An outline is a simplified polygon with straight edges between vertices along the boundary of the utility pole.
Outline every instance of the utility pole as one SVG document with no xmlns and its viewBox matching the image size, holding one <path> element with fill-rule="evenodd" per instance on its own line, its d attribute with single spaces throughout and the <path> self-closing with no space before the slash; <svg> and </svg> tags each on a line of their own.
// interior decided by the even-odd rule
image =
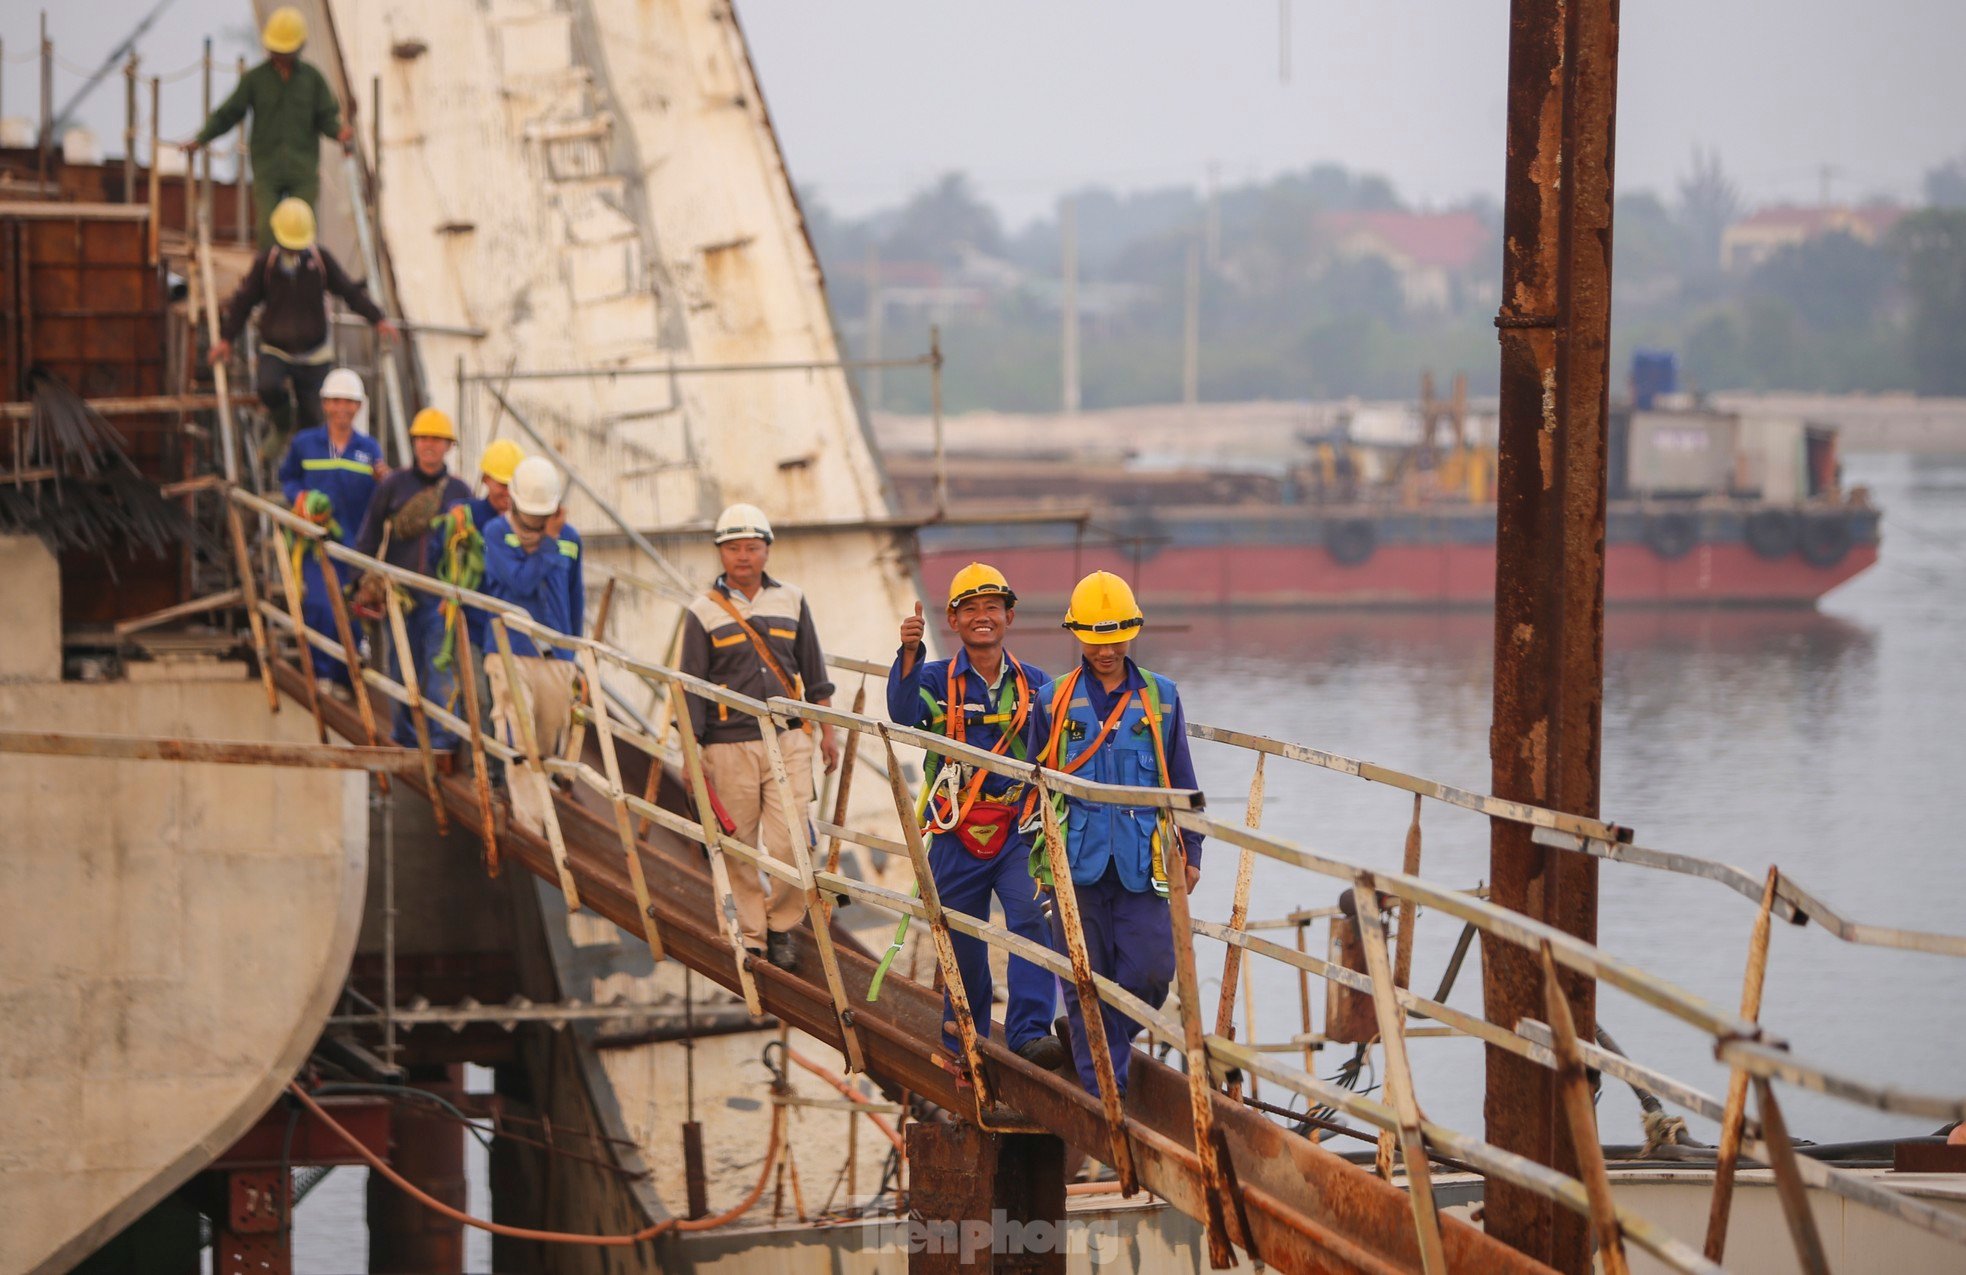
<svg viewBox="0 0 1966 1275">
<path fill-rule="evenodd" d="M 1060 215 L 1062 295 L 1062 411 L 1076 414 L 1081 407 L 1080 384 L 1077 235 L 1075 197 L 1068 196 L 1061 202 Z"/>
<path fill-rule="evenodd" d="M 882 356 L 884 309 L 880 279 L 880 261 L 878 244 L 870 241 L 866 255 L 866 358 L 877 365 Z M 870 413 L 881 410 L 883 394 L 882 370 L 876 365 L 867 370 L 865 385 L 866 410 Z"/>
<path fill-rule="evenodd" d="M 1212 159 L 1207 166 L 1204 225 L 1205 263 L 1211 270 L 1219 267 L 1221 250 L 1220 233 L 1219 181 L 1220 164 Z"/>
<path fill-rule="evenodd" d="M 1279 82 L 1284 85 L 1289 85 L 1291 78 L 1291 0 L 1279 0 L 1278 26 L 1279 30 Z"/>
<path fill-rule="evenodd" d="M 1496 796 L 1584 815 L 1597 814 L 1600 782 L 1613 153 L 1619 0 L 1511 0 L 1502 308 L 1496 319 L 1501 346 L 1492 783 Z M 1590 942 L 1597 933 L 1597 864 L 1592 858 L 1534 845 L 1527 826 L 1496 820 L 1490 833 L 1493 901 Z M 1554 1073 L 1496 1047 L 1486 1050 L 1486 1140 L 1501 1148 L 1575 1176 L 1578 1162 L 1561 1112 Z M 1588 1272 L 1592 1260 L 1587 1219 L 1521 1189 L 1491 1179 L 1484 1209 L 1487 1233 L 1563 1272 Z M 1537 1017 L 1544 984 L 1537 954 L 1501 943 L 1482 945 L 1486 1019 L 1511 1031 L 1522 1017 Z M 1596 984 L 1567 970 L 1561 979 L 1582 1039 L 1592 1038 Z"/>
<path fill-rule="evenodd" d="M 1183 372 L 1183 403 L 1192 410 L 1198 403 L 1199 345 L 1199 309 L 1202 244 L 1191 240 L 1187 248 L 1184 320 Z"/>
</svg>

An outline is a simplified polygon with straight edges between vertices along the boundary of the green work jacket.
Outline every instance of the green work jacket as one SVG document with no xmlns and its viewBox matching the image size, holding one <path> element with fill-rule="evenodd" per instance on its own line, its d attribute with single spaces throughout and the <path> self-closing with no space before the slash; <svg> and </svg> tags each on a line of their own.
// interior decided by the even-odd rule
<svg viewBox="0 0 1966 1275">
<path fill-rule="evenodd" d="M 342 126 L 338 100 L 324 75 L 308 62 L 296 61 L 290 77 L 283 78 L 269 59 L 247 70 L 230 96 L 214 111 L 196 139 L 202 145 L 229 131 L 251 112 L 249 147 L 255 180 L 259 182 L 312 182 L 318 173 L 319 137 L 337 138 Z"/>
</svg>

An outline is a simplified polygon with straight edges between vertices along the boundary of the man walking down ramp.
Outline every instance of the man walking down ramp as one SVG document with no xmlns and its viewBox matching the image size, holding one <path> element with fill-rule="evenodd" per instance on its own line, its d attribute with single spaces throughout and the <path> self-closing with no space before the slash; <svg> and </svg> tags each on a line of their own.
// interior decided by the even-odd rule
<svg viewBox="0 0 1966 1275">
<path fill-rule="evenodd" d="M 1125 580 L 1104 571 L 1089 574 L 1075 587 L 1063 626 L 1078 638 L 1082 659 L 1072 670 L 1040 691 L 1036 705 L 1045 765 L 1101 784 L 1198 789 L 1187 742 L 1184 714 L 1175 683 L 1128 658 L 1132 641 L 1144 625 L 1144 616 Z M 1176 969 L 1167 875 L 1174 836 L 1182 838 L 1188 891 L 1200 880 L 1201 835 L 1179 829 L 1153 808 L 1100 804 L 1073 797 L 1062 799 L 1059 822 L 1066 844 L 1033 853 L 1033 874 L 1049 888 L 1062 862 L 1071 872 L 1091 968 L 1158 1009 L 1165 1001 Z M 1101 1014 L 1119 1091 L 1127 1089 L 1130 1046 L 1144 1028 L 1121 1011 L 1102 1003 Z M 1065 995 L 1075 1066 L 1086 1090 L 1099 1090 L 1077 996 Z M 1055 949 L 1067 952 L 1062 913 L 1054 911 Z"/>
<path fill-rule="evenodd" d="M 220 339 L 210 348 L 209 361 L 215 365 L 230 357 L 233 345 L 257 309 L 260 344 L 255 388 L 273 426 L 261 449 L 264 456 L 277 459 L 294 429 L 308 430 L 322 424 L 321 388 L 335 356 L 327 297 L 335 294 L 387 338 L 397 332 L 366 292 L 316 240 L 316 222 L 311 207 L 296 197 L 281 202 L 274 214 L 275 244 L 257 255 L 226 304 L 221 320 Z"/>
<path fill-rule="evenodd" d="M 492 597 L 521 606 L 538 623 L 569 636 L 581 635 L 584 612 L 582 539 L 567 521 L 561 501 L 565 484 L 551 460 L 537 456 L 524 459 L 510 477 L 511 512 L 493 518 L 483 530 L 485 550 L 485 591 Z M 508 745 L 523 747 L 524 737 L 519 715 L 528 713 L 541 755 L 551 757 L 564 753 L 571 720 L 577 666 L 573 650 L 540 647 L 529 635 L 513 628 L 509 636 L 518 685 L 513 685 L 500 654 L 491 652 L 485 662 L 497 730 Z M 537 834 L 544 831 L 542 795 L 535 784 L 522 781 L 512 785 L 513 812 L 523 825 Z"/>
<path fill-rule="evenodd" d="M 270 220 L 273 208 L 290 196 L 317 207 L 319 191 L 319 139 L 324 136 L 346 145 L 353 136 L 352 127 L 342 121 L 340 106 L 324 74 L 298 56 L 308 34 L 304 17 L 293 7 L 280 7 L 269 16 L 261 37 L 270 57 L 245 73 L 231 95 L 215 109 L 201 130 L 184 148 L 188 158 L 251 115 L 249 135 L 258 248 L 265 251 L 274 241 Z"/>
<path fill-rule="evenodd" d="M 1042 741 L 1034 733 L 1033 696 L 1050 679 L 1043 670 L 1018 660 L 1004 645 L 1016 612 L 1016 596 L 1000 571 L 983 563 L 971 563 L 952 577 L 945 616 L 963 647 L 952 660 L 924 661 L 922 607 L 901 623 L 900 647 L 888 679 L 888 716 L 901 725 L 923 728 L 1021 762 L 1034 758 Z M 1029 872 L 1030 837 L 1018 828 L 1026 784 L 932 754 L 925 769 L 922 817 L 932 839 L 928 861 L 942 905 L 987 920 L 993 893 L 1012 932 L 1044 946 L 1049 937 Z M 1057 979 L 1049 972 L 1013 954 L 1008 961 L 1004 1043 L 1029 1061 L 1048 1069 L 1064 1066 L 1066 1053 L 1052 1031 Z M 950 936 L 966 994 L 981 1033 L 990 1035 L 993 982 L 986 943 L 953 931 Z M 953 1015 L 945 994 L 943 1043 L 953 1059 L 960 1052 L 948 1027 Z"/>
<path fill-rule="evenodd" d="M 449 472 L 445 459 L 458 437 L 450 416 L 438 408 L 423 408 L 413 419 L 410 432 L 415 464 L 392 472 L 377 488 L 357 538 L 357 551 L 413 572 L 469 585 L 474 582 L 461 578 L 455 561 L 460 542 L 449 534 L 455 523 L 447 515 L 470 500 L 470 488 Z M 413 669 L 400 669 L 393 644 L 385 642 L 391 666 L 405 685 L 419 684 L 424 697 L 440 705 L 451 706 L 457 693 L 454 662 L 443 659 L 448 620 L 440 599 L 423 590 L 401 589 Z M 400 747 L 418 746 L 413 717 L 406 705 L 398 705 L 392 737 Z M 440 751 L 452 750 L 460 740 L 433 719 L 427 724 L 431 746 Z M 370 575 L 357 599 L 364 609 L 381 610 L 380 578 Z"/>
<path fill-rule="evenodd" d="M 834 689 L 803 592 L 764 573 L 774 534 L 764 513 L 753 505 L 736 504 L 720 513 L 713 534 L 724 570 L 706 595 L 695 600 L 685 613 L 680 671 L 759 700 L 780 696 L 828 706 Z M 746 845 L 756 845 L 762 830 L 765 852 L 790 864 L 794 820 L 806 820 L 813 789 L 814 724 L 802 721 L 777 735 L 795 808 L 786 810 L 772 772 L 757 718 L 695 696 L 688 696 L 689 722 L 678 724 L 703 742 L 703 764 L 709 784 L 735 826 L 731 835 Z M 797 886 L 772 878 L 768 896 L 757 869 L 733 861 L 730 881 L 745 945 L 783 969 L 796 965 L 796 951 L 790 932 L 804 916 L 804 896 Z M 838 765 L 839 751 L 833 726 L 817 727 L 818 743 L 828 773 Z"/>
<path fill-rule="evenodd" d="M 278 471 L 285 499 L 294 512 L 323 526 L 335 540 L 344 544 L 361 528 L 380 478 L 387 474 L 381 447 L 373 437 L 355 428 L 355 421 L 367 397 L 360 376 L 348 368 L 338 368 L 328 374 L 320 392 L 326 423 L 297 434 Z M 298 551 L 303 616 L 310 628 L 327 635 L 336 633 L 335 610 L 316 555 Z M 313 671 L 322 689 L 345 698 L 349 695 L 350 676 L 341 658 L 310 648 Z M 339 583 L 345 566 L 336 569 Z"/>
</svg>

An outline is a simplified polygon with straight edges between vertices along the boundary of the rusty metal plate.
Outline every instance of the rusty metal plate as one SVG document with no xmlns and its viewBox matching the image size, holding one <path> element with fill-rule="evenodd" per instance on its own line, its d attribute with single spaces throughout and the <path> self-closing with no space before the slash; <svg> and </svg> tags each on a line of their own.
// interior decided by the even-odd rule
<svg viewBox="0 0 1966 1275">
<path fill-rule="evenodd" d="M 254 1235 L 280 1232 L 285 1228 L 290 1190 L 288 1173 L 276 1168 L 234 1170 L 227 1175 L 227 1208 L 226 1229 L 236 1235 Z"/>
</svg>

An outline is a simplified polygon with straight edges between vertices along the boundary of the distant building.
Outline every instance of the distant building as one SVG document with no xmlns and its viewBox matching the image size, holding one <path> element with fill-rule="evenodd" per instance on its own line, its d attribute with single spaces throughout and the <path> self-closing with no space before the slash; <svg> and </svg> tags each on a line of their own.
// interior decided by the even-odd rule
<svg viewBox="0 0 1966 1275">
<path fill-rule="evenodd" d="M 1903 217 L 1903 210 L 1892 205 L 1874 204 L 1860 207 L 1772 205 L 1732 224 L 1723 233 L 1721 244 L 1721 268 L 1730 272 L 1751 270 L 1780 251 L 1834 233 L 1844 233 L 1868 245 L 1876 243 Z"/>
<path fill-rule="evenodd" d="M 1476 267 L 1491 240 L 1491 233 L 1480 217 L 1471 212 L 1426 213 L 1399 211 L 1328 212 L 1318 221 L 1336 254 L 1352 257 L 1375 257 L 1387 263 L 1397 275 L 1406 304 L 1412 309 L 1441 311 L 1455 307 L 1457 282 Z"/>
</svg>

